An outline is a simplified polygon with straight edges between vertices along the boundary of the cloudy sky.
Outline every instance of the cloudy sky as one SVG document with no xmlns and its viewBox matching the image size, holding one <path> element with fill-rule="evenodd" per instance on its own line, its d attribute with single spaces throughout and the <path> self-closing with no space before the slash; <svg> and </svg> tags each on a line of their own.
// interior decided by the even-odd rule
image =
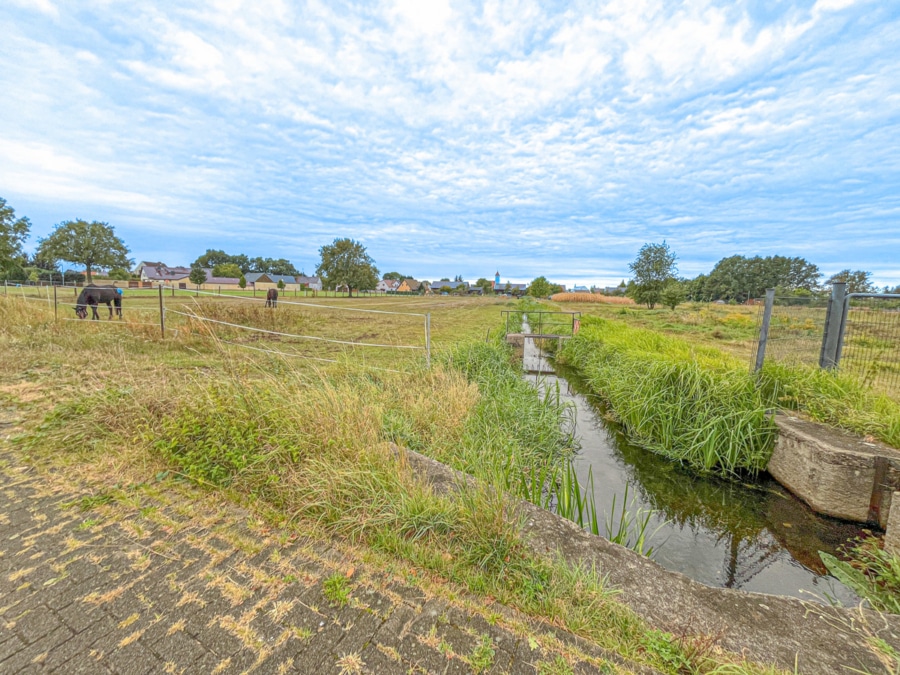
<svg viewBox="0 0 900 675">
<path fill-rule="evenodd" d="M 68 218 L 112 223 L 137 258 L 186 265 L 207 248 L 290 259 L 309 273 L 317 264 L 319 247 L 340 236 L 362 240 L 382 271 L 396 270 L 426 279 L 458 275 L 525 281 L 542 274 L 567 283 L 618 283 L 643 243 L 668 241 L 685 277 L 708 271 L 722 256 L 802 255 L 828 274 L 847 268 L 870 270 L 878 284 L 900 284 L 900 2 L 846 0 L 684 2 L 621 0 L 581 2 L 390 0 L 382 2 L 219 0 L 200 2 L 3 0 L 0 7 L 0 195 L 33 223 L 33 240 Z"/>
</svg>

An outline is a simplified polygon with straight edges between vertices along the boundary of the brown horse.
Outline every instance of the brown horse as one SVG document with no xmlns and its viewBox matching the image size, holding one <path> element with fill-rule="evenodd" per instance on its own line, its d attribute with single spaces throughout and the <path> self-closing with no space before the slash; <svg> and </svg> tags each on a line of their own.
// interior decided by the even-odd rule
<svg viewBox="0 0 900 675">
<path fill-rule="evenodd" d="M 266 302 L 265 306 L 274 308 L 277 306 L 278 294 L 278 290 L 274 288 L 270 288 L 267 292 L 266 298 Z"/>
<path fill-rule="evenodd" d="M 122 291 L 114 286 L 96 286 L 90 285 L 83 288 L 76 301 L 75 312 L 79 319 L 85 319 L 87 316 L 87 307 L 91 308 L 93 313 L 92 320 L 99 320 L 98 309 L 98 305 L 102 302 L 106 304 L 109 309 L 109 319 L 111 320 L 113 316 L 113 304 L 117 314 L 120 319 L 122 318 Z"/>
</svg>

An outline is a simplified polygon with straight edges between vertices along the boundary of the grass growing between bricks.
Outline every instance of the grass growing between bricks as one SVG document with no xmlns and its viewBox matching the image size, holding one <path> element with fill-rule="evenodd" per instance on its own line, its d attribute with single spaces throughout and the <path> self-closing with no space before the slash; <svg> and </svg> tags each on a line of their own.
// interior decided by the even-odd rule
<svg viewBox="0 0 900 675">
<path fill-rule="evenodd" d="M 36 459 L 89 468 L 94 465 L 146 480 L 165 474 L 186 478 L 218 494 L 236 499 L 299 529 L 337 538 L 368 551 L 385 565 L 394 560 L 435 584 L 457 586 L 573 632 L 627 659 L 668 673 L 711 672 L 726 665 L 735 672 L 772 672 L 725 653 L 695 649 L 705 638 L 647 640 L 648 627 L 617 600 L 596 570 L 573 568 L 558 560 L 534 557 L 525 546 L 508 491 L 518 494 L 523 476 L 545 464 L 559 465 L 571 454 L 570 438 L 558 426 L 565 409 L 524 389 L 504 363 L 509 354 L 492 345 L 464 345 L 445 355 L 438 366 L 406 375 L 358 370 L 348 363 L 324 370 L 294 367 L 280 359 L 255 355 L 236 358 L 191 344 L 155 342 L 151 335 L 139 339 L 73 332 L 49 322 L 28 321 L 23 314 L 18 326 L 0 328 L 0 340 L 15 347 L 16 359 L 6 357 L 7 373 L 22 372 L 23 363 L 59 363 L 64 385 L 54 390 L 55 404 L 35 402 L 32 412 L 42 417 L 19 441 L 19 447 Z M 482 478 L 455 497 L 438 495 L 414 477 L 394 444 L 403 444 Z M 467 656 L 473 668 L 487 667 L 488 645 L 480 645 Z M 115 368 L 96 368 L 97 352 L 112 351 Z M 333 581 L 330 601 L 343 602 L 344 582 Z M 87 507 L 105 508 L 109 500 L 102 497 Z M 52 379 L 42 372 L 27 377 L 49 383 Z"/>
</svg>

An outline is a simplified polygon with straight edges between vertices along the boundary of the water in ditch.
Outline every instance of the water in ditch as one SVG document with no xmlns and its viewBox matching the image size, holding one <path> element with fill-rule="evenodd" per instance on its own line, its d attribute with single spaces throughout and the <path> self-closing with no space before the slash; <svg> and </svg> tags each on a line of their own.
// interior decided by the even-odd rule
<svg viewBox="0 0 900 675">
<path fill-rule="evenodd" d="M 793 597 L 822 602 L 836 600 L 845 605 L 857 605 L 860 598 L 826 572 L 817 552 L 836 553 L 839 546 L 864 533 L 861 526 L 819 516 L 767 475 L 746 484 L 698 476 L 658 455 L 630 444 L 616 425 L 605 421 L 603 409 L 577 373 L 560 368 L 556 374 L 542 372 L 525 375 L 543 390 L 552 389 L 573 406 L 575 430 L 581 448 L 575 464 L 580 482 L 586 486 L 591 472 L 601 534 L 615 497 L 617 514 L 627 487 L 630 511 L 654 510 L 648 530 L 653 533 L 648 542 L 654 548 L 653 559 L 665 568 L 682 573 L 706 585 Z"/>
</svg>

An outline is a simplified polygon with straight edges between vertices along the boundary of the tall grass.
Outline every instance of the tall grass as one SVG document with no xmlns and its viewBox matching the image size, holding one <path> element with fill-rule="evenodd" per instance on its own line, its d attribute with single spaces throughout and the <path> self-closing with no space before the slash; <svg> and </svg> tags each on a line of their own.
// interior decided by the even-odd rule
<svg viewBox="0 0 900 675">
<path fill-rule="evenodd" d="M 572 302 L 591 303 L 615 305 L 636 305 L 635 301 L 630 298 L 622 296 L 609 296 L 597 293 L 583 292 L 565 292 L 552 295 L 550 299 L 556 302 Z"/>
<path fill-rule="evenodd" d="M 138 390 L 114 384 L 58 406 L 40 427 L 21 441 L 27 451 L 49 453 L 65 443 L 87 458 L 120 450 L 122 444 L 154 454 L 175 471 L 207 487 L 246 496 L 296 521 L 311 524 L 325 534 L 342 536 L 387 556 L 398 557 L 419 568 L 575 632 L 625 656 L 658 668 L 666 666 L 658 655 L 641 647 L 644 624 L 624 606 L 616 603 L 598 573 L 532 555 L 523 540 L 522 527 L 506 494 L 479 481 L 455 496 L 439 496 L 410 472 L 402 453 L 395 453 L 383 427 L 384 414 L 399 398 L 436 400 L 443 395 L 469 409 L 487 399 L 451 369 L 417 373 L 414 377 L 375 376 L 351 371 L 266 375 L 263 368 L 249 381 L 246 372 L 222 372 L 214 383 L 202 378 L 182 387 L 168 387 L 164 379 Z M 489 446 L 510 434 L 524 451 L 529 441 L 551 441 L 556 451 L 563 451 L 560 437 L 526 424 L 487 436 L 482 423 L 470 427 L 465 415 L 434 441 L 446 454 L 453 444 L 464 448 L 459 465 L 477 461 L 479 474 L 494 475 L 491 460 L 502 455 Z M 411 413 L 409 425 L 424 434 L 437 422 Z M 474 416 L 489 416 L 492 406 Z"/>
<path fill-rule="evenodd" d="M 647 626 L 614 598 L 596 570 L 579 568 L 533 553 L 523 540 L 523 529 L 505 492 L 476 483 L 457 496 L 437 495 L 413 474 L 391 441 L 401 442 L 484 476 L 492 476 L 498 461 L 523 469 L 516 480 L 538 480 L 524 470 L 530 457 L 541 467 L 563 462 L 571 450 L 568 434 L 559 427 L 561 409 L 557 398 L 541 399 L 509 366 L 504 348 L 461 347 L 433 370 L 417 369 L 407 375 L 359 370 L 346 363 L 323 370 L 293 367 L 283 359 L 218 351 L 205 340 L 194 346 L 174 340 L 160 341 L 151 334 L 143 340 L 84 324 L 72 331 L 25 307 L 0 327 L 0 361 L 13 376 L 23 370 L 58 386 L 57 374 L 64 373 L 71 385 L 53 390 L 60 400 L 40 424 L 32 424 L 17 443 L 30 455 L 71 462 L 140 481 L 166 467 L 224 495 L 251 502 L 303 530 L 347 538 L 368 548 L 367 561 L 393 565 L 397 559 L 426 572 L 433 581 L 457 583 L 555 626 L 563 627 L 650 669 L 674 674 L 673 654 L 690 662 L 696 672 L 706 672 L 723 663 L 735 663 L 742 672 L 770 672 L 722 654 L 694 656 L 689 639 L 646 644 Z M 97 369 L 98 357 L 117 366 Z"/>
<path fill-rule="evenodd" d="M 775 426 L 764 399 L 745 365 L 713 349 L 694 346 L 681 340 L 597 317 L 584 317 L 580 332 L 563 346 L 558 358 L 580 369 L 592 388 L 608 401 L 615 415 L 635 442 L 702 471 L 730 475 L 764 469 L 771 454 L 775 436 Z"/>
<path fill-rule="evenodd" d="M 797 411 L 814 420 L 835 426 L 865 436 L 876 438 L 896 448 L 900 448 L 900 402 L 885 395 L 873 391 L 851 375 L 809 367 L 767 362 L 759 375 L 759 385 L 764 396 L 770 406 Z"/>
<path fill-rule="evenodd" d="M 867 600 L 873 608 L 879 611 L 900 615 L 900 557 L 883 549 L 881 540 L 875 537 L 868 537 L 857 540 L 844 551 L 847 560 L 840 560 L 829 554 L 820 551 L 819 555 L 831 574 L 851 588 L 861 597 Z"/>
</svg>

